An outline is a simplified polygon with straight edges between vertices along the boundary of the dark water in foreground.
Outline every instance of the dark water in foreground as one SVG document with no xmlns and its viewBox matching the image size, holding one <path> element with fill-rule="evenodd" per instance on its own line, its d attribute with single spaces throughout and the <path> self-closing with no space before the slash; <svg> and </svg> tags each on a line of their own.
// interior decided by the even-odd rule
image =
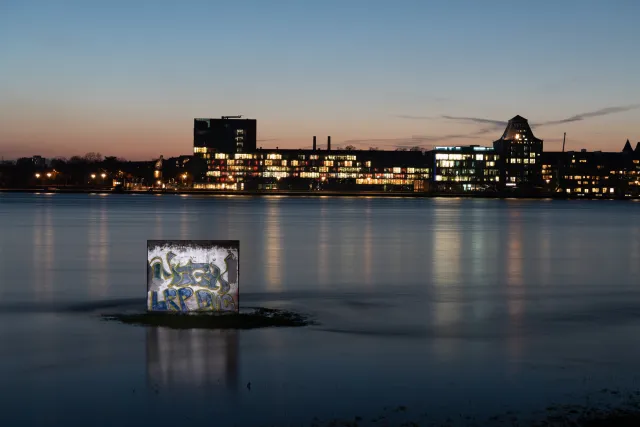
<svg viewBox="0 0 640 427">
<path fill-rule="evenodd" d="M 414 419 L 466 415 L 487 416 L 508 411 L 532 412 L 553 403 L 585 403 L 586 395 L 604 388 L 639 389 L 637 365 L 640 351 L 640 203 L 605 201 L 522 201 L 430 199 L 340 199 L 260 198 L 129 195 L 50 195 L 0 194 L 0 372 L 2 425 L 171 425 L 201 423 L 220 425 L 275 425 L 310 423 L 314 417 L 373 419 L 388 408 L 407 407 L 403 415 Z M 308 328 L 219 332 L 148 329 L 101 321 L 97 314 L 144 308 L 146 239 L 237 239 L 241 241 L 241 304 L 294 309 L 314 315 L 322 324 Z"/>
</svg>

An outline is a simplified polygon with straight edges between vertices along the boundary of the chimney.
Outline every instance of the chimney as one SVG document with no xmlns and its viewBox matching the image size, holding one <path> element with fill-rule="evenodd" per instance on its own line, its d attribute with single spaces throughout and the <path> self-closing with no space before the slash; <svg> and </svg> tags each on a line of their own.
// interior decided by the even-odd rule
<svg viewBox="0 0 640 427">
<path fill-rule="evenodd" d="M 331 136 L 328 136 L 327 139 L 327 151 L 331 151 Z"/>
<path fill-rule="evenodd" d="M 313 151 L 316 151 L 316 136 L 313 136 Z"/>
</svg>

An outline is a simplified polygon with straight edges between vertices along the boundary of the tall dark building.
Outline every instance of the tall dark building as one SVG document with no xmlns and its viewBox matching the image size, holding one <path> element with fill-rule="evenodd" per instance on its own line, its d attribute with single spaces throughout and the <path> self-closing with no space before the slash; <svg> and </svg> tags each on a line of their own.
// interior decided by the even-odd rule
<svg viewBox="0 0 640 427">
<path fill-rule="evenodd" d="M 494 149 L 499 155 L 499 163 L 501 187 L 531 187 L 541 185 L 542 179 L 541 155 L 543 150 L 543 140 L 535 137 L 526 119 L 518 115 L 510 119 L 501 138 L 493 143 Z"/>
<path fill-rule="evenodd" d="M 244 119 L 239 116 L 223 116 L 220 118 L 198 118 L 194 119 L 194 153 L 199 154 L 213 153 L 217 152 L 224 153 L 233 153 L 252 152 L 256 150 L 256 136 L 257 122 L 253 119 Z"/>
</svg>

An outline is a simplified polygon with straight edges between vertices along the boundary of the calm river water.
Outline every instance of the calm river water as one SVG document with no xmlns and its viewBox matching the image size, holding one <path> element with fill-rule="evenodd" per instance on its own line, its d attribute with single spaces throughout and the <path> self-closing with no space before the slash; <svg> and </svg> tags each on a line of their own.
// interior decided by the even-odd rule
<svg viewBox="0 0 640 427">
<path fill-rule="evenodd" d="M 318 419 L 362 417 L 364 423 L 382 415 L 402 418 L 487 416 L 508 411 L 533 412 L 553 403 L 583 402 L 603 388 L 640 389 L 637 367 L 640 349 L 640 202 L 360 198 L 210 197 L 163 195 L 84 195 L 0 194 L 0 367 L 3 425 L 178 425 L 196 423 L 249 426 L 307 424 Z M 241 305 L 295 309 L 315 316 L 320 324 L 306 328 L 235 331 L 173 331 L 122 325 L 101 320 L 99 313 L 144 309 L 146 288 L 146 239 L 238 239 L 241 247 Z"/>
</svg>

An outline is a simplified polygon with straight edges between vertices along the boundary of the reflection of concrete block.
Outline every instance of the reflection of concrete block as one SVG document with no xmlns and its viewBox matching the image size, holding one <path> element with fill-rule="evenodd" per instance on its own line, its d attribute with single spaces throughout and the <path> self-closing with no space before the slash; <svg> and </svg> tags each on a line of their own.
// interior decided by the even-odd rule
<svg viewBox="0 0 640 427">
<path fill-rule="evenodd" d="M 208 330 L 204 329 L 178 330 L 163 328 L 147 328 L 147 345 L 146 349 L 147 375 L 148 380 L 153 384 L 202 386 L 206 385 L 210 386 L 219 383 L 222 379 L 228 388 L 233 389 L 237 387 L 239 367 L 238 359 L 239 355 L 239 344 L 236 330 Z"/>
<path fill-rule="evenodd" d="M 239 241 L 202 241 L 154 240 L 148 241 L 147 278 L 147 288 L 148 294 L 147 307 L 148 311 L 174 311 L 179 312 L 202 311 L 239 311 Z"/>
</svg>

